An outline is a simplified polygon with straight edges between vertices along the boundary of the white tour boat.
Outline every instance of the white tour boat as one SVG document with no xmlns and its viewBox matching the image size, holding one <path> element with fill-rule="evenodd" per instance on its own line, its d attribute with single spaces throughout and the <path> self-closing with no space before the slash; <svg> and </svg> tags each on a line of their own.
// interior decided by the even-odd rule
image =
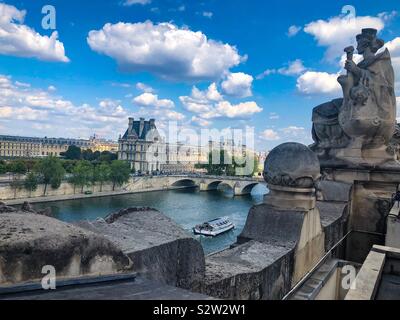
<svg viewBox="0 0 400 320">
<path fill-rule="evenodd" d="M 196 226 L 192 229 L 195 234 L 213 237 L 217 236 L 221 234 L 229 231 L 235 228 L 234 224 L 230 221 L 228 217 L 222 217 Z"/>
</svg>

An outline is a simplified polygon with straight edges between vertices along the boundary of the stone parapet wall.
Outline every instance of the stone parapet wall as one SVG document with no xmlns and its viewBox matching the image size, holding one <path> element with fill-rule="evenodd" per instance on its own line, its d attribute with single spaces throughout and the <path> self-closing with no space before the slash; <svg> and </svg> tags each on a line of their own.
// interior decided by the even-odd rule
<svg viewBox="0 0 400 320">
<path fill-rule="evenodd" d="M 104 237 L 94 233 L 52 218 L 30 212 L 20 212 L 0 213 L 0 285 L 10 285 L 33 281 L 39 281 L 45 276 L 42 272 L 45 266 L 52 266 L 58 279 L 85 276 L 98 276 L 130 271 L 132 264 L 129 258 L 113 243 Z"/>
<path fill-rule="evenodd" d="M 199 290 L 204 278 L 205 266 L 204 253 L 200 243 L 194 239 L 172 220 L 156 210 L 149 208 L 129 208 L 113 214 L 105 219 L 91 222 L 83 221 L 74 224 L 106 237 L 118 246 L 133 261 L 133 270 L 139 274 L 149 279 L 158 281 L 165 284 L 172 285 L 187 289 Z"/>
</svg>

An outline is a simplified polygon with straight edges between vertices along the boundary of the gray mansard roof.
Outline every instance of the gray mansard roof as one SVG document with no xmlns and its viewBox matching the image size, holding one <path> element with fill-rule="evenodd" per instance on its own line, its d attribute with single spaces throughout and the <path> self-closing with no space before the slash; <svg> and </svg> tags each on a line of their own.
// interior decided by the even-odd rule
<svg viewBox="0 0 400 320">
<path fill-rule="evenodd" d="M 122 138 L 123 139 L 131 139 L 146 140 L 146 137 L 148 133 L 152 130 L 156 130 L 155 121 L 152 119 L 148 121 L 142 120 L 141 120 L 130 122 L 128 128 Z M 141 123 L 143 123 L 143 127 L 141 131 Z"/>
</svg>

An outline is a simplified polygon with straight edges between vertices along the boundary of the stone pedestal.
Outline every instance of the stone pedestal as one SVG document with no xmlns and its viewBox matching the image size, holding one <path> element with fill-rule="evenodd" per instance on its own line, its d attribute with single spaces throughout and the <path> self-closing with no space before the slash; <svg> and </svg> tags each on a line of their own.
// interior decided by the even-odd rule
<svg viewBox="0 0 400 320">
<path fill-rule="evenodd" d="M 268 185 L 270 192 L 265 198 L 266 203 L 276 207 L 290 209 L 300 209 L 309 210 L 315 207 L 316 203 L 315 190 L 314 188 L 295 188 L 280 186 L 272 185 Z"/>
<path fill-rule="evenodd" d="M 400 182 L 400 167 L 395 162 L 394 164 L 380 167 L 364 166 L 365 167 L 357 166 L 344 168 L 336 167 L 322 167 L 322 172 L 327 179 L 334 181 L 341 181 L 354 184 L 351 192 L 350 213 L 347 231 L 353 231 L 348 238 L 346 242 L 346 259 L 352 261 L 362 263 L 365 259 L 374 244 L 384 244 L 387 229 L 386 220 L 391 208 L 391 202 L 392 196 Z"/>
</svg>

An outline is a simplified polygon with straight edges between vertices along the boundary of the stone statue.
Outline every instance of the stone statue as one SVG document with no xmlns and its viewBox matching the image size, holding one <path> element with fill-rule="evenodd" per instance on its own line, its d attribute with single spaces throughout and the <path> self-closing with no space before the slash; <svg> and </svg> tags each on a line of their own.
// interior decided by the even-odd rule
<svg viewBox="0 0 400 320">
<path fill-rule="evenodd" d="M 343 98 L 334 100 L 316 107 L 313 111 L 313 125 L 312 134 L 315 142 L 311 147 L 313 151 L 317 153 L 322 163 L 327 160 L 335 163 L 372 164 L 381 164 L 394 159 L 393 155 L 387 151 L 389 143 L 395 131 L 396 117 L 396 99 L 394 89 L 395 78 L 390 55 L 388 50 L 377 53 L 383 46 L 384 42 L 377 38 L 377 29 L 363 29 L 361 34 L 357 35 L 357 52 L 363 55 L 363 60 L 357 65 L 353 60 L 354 47 L 344 48 L 347 55 L 345 67 L 347 74 L 339 76 L 338 80 L 343 90 Z"/>
<path fill-rule="evenodd" d="M 387 152 L 394 156 L 396 160 L 400 160 L 400 124 L 396 124 L 394 135 L 392 137 L 389 143 L 387 150 Z"/>
</svg>

